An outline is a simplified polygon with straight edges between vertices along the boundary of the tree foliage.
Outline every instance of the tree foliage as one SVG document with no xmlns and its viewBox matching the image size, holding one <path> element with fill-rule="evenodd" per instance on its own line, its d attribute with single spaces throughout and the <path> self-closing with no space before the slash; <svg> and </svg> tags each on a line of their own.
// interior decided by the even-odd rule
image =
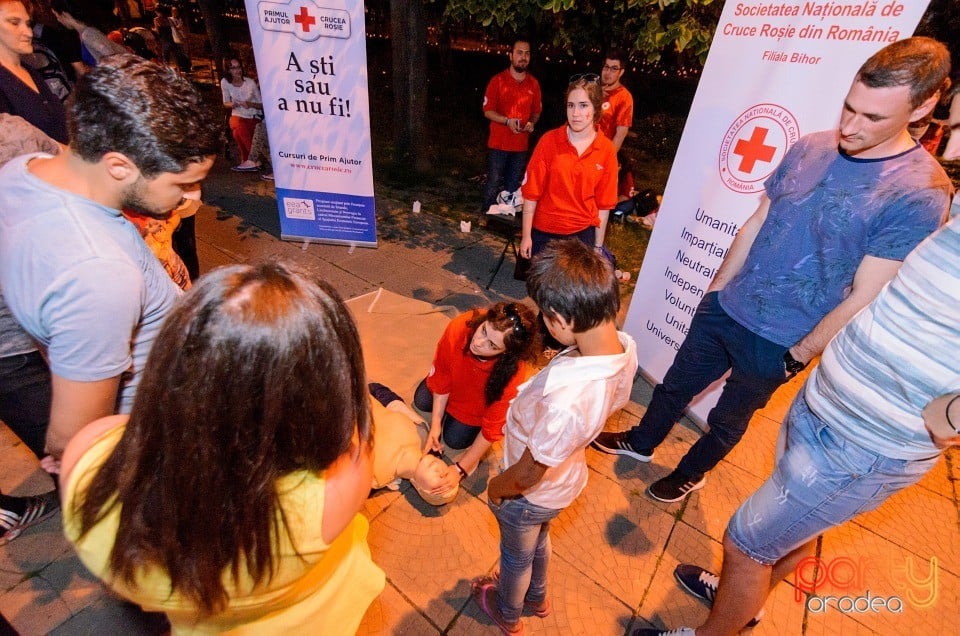
<svg viewBox="0 0 960 636">
<path fill-rule="evenodd" d="M 457 23 L 478 23 L 506 37 L 518 33 L 530 34 L 539 43 L 548 44 L 574 57 L 595 56 L 608 47 L 621 47 L 637 59 L 678 65 L 703 65 L 723 4 L 720 0 L 434 0 L 444 6 L 444 19 Z"/>
</svg>

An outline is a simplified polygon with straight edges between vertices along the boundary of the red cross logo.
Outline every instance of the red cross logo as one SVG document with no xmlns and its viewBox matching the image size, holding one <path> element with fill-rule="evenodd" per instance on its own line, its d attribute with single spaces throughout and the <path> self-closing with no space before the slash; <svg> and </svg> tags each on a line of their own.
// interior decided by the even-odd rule
<svg viewBox="0 0 960 636">
<path fill-rule="evenodd" d="M 732 153 L 742 157 L 738 170 L 748 174 L 752 172 L 757 161 L 770 162 L 773 158 L 777 147 L 766 145 L 763 143 L 769 131 L 767 128 L 763 128 L 758 126 L 753 131 L 749 140 L 742 139 L 738 140 Z"/>
<path fill-rule="evenodd" d="M 294 17 L 294 21 L 302 26 L 304 32 L 309 33 L 312 25 L 316 24 L 316 18 L 309 14 L 305 6 L 301 6 L 299 14 Z"/>
</svg>

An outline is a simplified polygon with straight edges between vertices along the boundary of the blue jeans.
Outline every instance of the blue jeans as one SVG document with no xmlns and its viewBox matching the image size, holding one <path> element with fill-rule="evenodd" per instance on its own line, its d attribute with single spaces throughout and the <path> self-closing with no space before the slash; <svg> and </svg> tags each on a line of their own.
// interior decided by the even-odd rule
<svg viewBox="0 0 960 636">
<path fill-rule="evenodd" d="M 516 499 L 503 499 L 499 507 L 492 503 L 488 504 L 497 519 L 500 531 L 500 575 L 497 600 L 498 608 L 506 623 L 511 624 L 519 621 L 525 600 L 531 603 L 540 603 L 546 598 L 547 572 L 551 551 L 549 524 L 562 510 L 537 506 L 521 497 Z"/>
<path fill-rule="evenodd" d="M 451 448 L 457 450 L 465 449 L 472 444 L 482 429 L 478 426 L 473 426 L 460 421 L 449 413 L 445 413 L 441 421 L 442 431 L 441 436 L 444 443 Z M 417 387 L 414 398 L 414 405 L 420 410 L 426 412 L 433 412 L 433 395 L 427 387 L 425 378 Z"/>
<path fill-rule="evenodd" d="M 486 213 L 490 206 L 496 202 L 497 196 L 502 189 L 514 193 L 520 186 L 526 166 L 528 153 L 524 151 L 514 152 L 488 148 L 488 163 L 487 176 L 482 195 L 482 212 Z"/>
<path fill-rule="evenodd" d="M 655 387 L 649 407 L 637 426 L 629 431 L 629 441 L 635 449 L 652 450 L 664 440 L 692 399 L 729 370 L 731 371 L 717 403 L 708 416 L 709 432 L 701 437 L 687 452 L 677 467 L 678 472 L 690 479 L 699 479 L 725 457 L 741 439 L 754 412 L 764 406 L 774 392 L 787 379 L 783 357 L 787 348 L 754 334 L 729 317 L 720 305 L 716 291 L 704 296 L 691 322 L 688 333 L 662 383 Z"/>
<path fill-rule="evenodd" d="M 924 460 L 897 460 L 877 454 L 845 438 L 810 411 L 801 391 L 792 406 L 786 420 L 786 449 L 769 479 L 741 505 L 732 517 L 727 528 L 728 536 L 741 552 L 760 563 L 771 565 L 828 529 L 839 525 L 859 514 L 876 508 L 892 494 L 919 481 L 935 464 L 940 455 Z"/>
<path fill-rule="evenodd" d="M 38 458 L 43 458 L 51 406 L 51 381 L 49 369 L 41 354 L 35 351 L 27 354 L 21 354 L 0 358 L 0 417 L 10 428 Z"/>
</svg>

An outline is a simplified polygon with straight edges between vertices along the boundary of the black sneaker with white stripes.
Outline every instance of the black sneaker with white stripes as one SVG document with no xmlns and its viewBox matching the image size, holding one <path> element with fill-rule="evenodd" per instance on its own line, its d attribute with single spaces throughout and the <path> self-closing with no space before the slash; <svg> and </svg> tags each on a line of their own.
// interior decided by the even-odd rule
<svg viewBox="0 0 960 636">
<path fill-rule="evenodd" d="M 683 589 L 695 597 L 703 601 L 708 607 L 712 607 L 719 583 L 719 577 L 706 569 L 692 564 L 685 564 L 681 563 L 675 568 L 674 575 L 676 580 Z M 754 618 L 747 623 L 746 627 L 753 627 L 757 625 L 764 615 L 764 610 L 761 608 Z"/>
<path fill-rule="evenodd" d="M 680 501 L 690 493 L 704 487 L 706 480 L 705 476 L 693 477 L 688 477 L 675 470 L 668 475 L 650 485 L 646 490 L 646 494 L 652 498 L 662 502 L 669 503 Z"/>
<path fill-rule="evenodd" d="M 655 628 L 649 628 L 637 629 L 632 632 L 630 636 L 695 636 L 695 630 L 688 627 L 683 627 L 671 630 L 662 630 Z"/>
<path fill-rule="evenodd" d="M 650 462 L 653 457 L 654 451 L 649 449 L 636 449 L 630 444 L 627 432 L 616 433 L 612 432 L 605 432 L 599 434 L 597 438 L 593 441 L 591 445 L 602 452 L 610 454 L 625 455 L 642 462 Z"/>
<path fill-rule="evenodd" d="M 19 514 L 7 509 L 0 508 L 0 545 L 4 545 L 17 537 L 26 529 L 46 519 L 59 509 L 59 499 L 55 490 L 41 495 L 18 498 L 23 500 L 25 504 L 23 512 Z"/>
</svg>

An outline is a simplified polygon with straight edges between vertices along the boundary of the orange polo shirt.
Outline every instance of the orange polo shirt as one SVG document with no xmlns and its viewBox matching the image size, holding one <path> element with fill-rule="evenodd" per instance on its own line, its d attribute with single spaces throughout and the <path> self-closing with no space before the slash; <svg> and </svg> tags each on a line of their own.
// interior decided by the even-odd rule
<svg viewBox="0 0 960 636">
<path fill-rule="evenodd" d="M 518 82 L 510 75 L 510 70 L 506 69 L 492 78 L 487 86 L 483 102 L 483 112 L 492 110 L 510 119 L 520 118 L 521 127 L 526 125 L 534 114 L 539 114 L 542 110 L 542 102 L 539 82 L 528 72 L 523 81 Z M 507 125 L 491 121 L 488 148 L 516 152 L 526 151 L 529 147 L 529 132 L 513 133 Z"/>
<path fill-rule="evenodd" d="M 568 235 L 579 232 L 590 226 L 599 226 L 598 210 L 611 210 L 617 204 L 617 180 L 618 166 L 615 149 L 612 142 L 602 134 L 598 134 L 582 155 L 578 156 L 576 149 L 567 138 L 567 127 L 563 126 L 545 133 L 535 148 L 528 166 L 522 189 L 524 199 L 538 202 L 532 226 L 545 233 Z"/>
<path fill-rule="evenodd" d="M 526 363 L 521 362 L 517 372 L 507 384 L 500 399 L 487 406 L 485 398 L 485 388 L 496 359 L 480 359 L 470 353 L 467 348 L 474 332 L 467 323 L 476 316 L 478 310 L 472 310 L 459 315 L 450 322 L 437 345 L 433 365 L 426 379 L 427 388 L 434 394 L 449 394 L 445 411 L 464 424 L 480 427 L 482 436 L 492 443 L 503 438 L 503 428 L 510 402 L 516 397 L 518 388 L 528 375 Z"/>
<path fill-rule="evenodd" d="M 631 127 L 633 118 L 633 101 L 632 96 L 626 88 L 621 86 L 605 97 L 602 106 L 602 115 L 597 127 L 612 141 L 618 126 Z"/>
</svg>

